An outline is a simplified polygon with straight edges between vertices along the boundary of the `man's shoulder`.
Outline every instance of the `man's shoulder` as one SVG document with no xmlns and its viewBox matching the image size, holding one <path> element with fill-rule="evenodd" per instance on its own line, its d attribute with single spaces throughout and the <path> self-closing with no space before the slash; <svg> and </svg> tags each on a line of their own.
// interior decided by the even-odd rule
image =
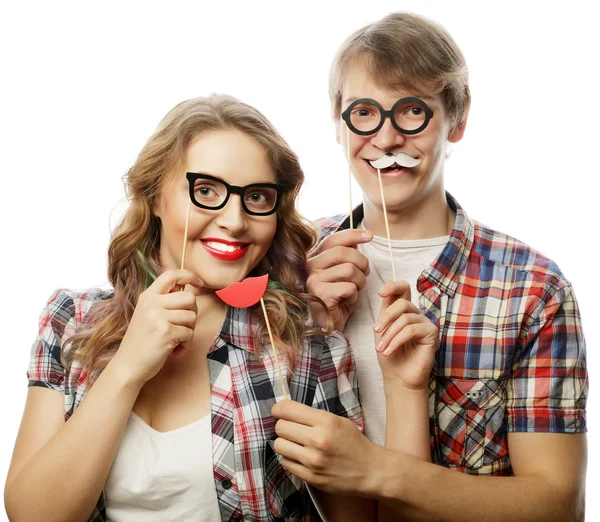
<svg viewBox="0 0 600 522">
<path fill-rule="evenodd" d="M 472 250 L 475 254 L 497 265 L 503 265 L 508 269 L 527 273 L 530 277 L 540 280 L 557 288 L 565 286 L 569 284 L 559 267 L 554 261 L 522 241 L 510 235 L 491 228 L 477 221 L 474 221 L 474 234 Z"/>
</svg>

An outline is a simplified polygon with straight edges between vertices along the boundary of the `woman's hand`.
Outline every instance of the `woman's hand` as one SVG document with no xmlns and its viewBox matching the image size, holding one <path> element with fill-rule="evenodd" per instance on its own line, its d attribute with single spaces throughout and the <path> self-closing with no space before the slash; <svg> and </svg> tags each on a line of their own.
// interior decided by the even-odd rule
<svg viewBox="0 0 600 522">
<path fill-rule="evenodd" d="M 166 270 L 140 296 L 131 320 L 117 353 L 113 359 L 114 363 L 126 368 L 129 377 L 141 386 L 157 374 L 164 365 L 167 358 L 180 343 L 192 340 L 197 317 L 196 295 L 189 291 L 178 290 L 188 284 L 200 289 L 204 285 L 197 276 L 188 270 Z"/>
</svg>

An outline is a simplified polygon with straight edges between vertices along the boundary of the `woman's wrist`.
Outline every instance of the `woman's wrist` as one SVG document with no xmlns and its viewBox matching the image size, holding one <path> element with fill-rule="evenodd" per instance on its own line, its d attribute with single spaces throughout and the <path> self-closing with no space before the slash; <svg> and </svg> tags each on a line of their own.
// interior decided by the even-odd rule
<svg viewBox="0 0 600 522">
<path fill-rule="evenodd" d="M 117 353 L 108 364 L 103 373 L 109 373 L 111 381 L 117 388 L 132 392 L 137 396 L 145 383 L 143 379 L 133 371 L 129 365 L 127 365 Z"/>
</svg>

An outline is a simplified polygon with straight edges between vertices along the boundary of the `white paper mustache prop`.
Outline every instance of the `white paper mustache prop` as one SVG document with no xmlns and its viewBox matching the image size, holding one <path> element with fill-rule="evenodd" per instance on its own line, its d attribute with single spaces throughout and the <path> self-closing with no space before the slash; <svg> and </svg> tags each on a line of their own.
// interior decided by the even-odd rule
<svg viewBox="0 0 600 522">
<path fill-rule="evenodd" d="M 415 158 L 408 154 L 400 151 L 397 155 L 391 153 L 387 153 L 378 159 L 376 160 L 370 160 L 369 162 L 373 168 L 378 169 L 384 169 L 391 166 L 395 163 L 400 167 L 411 168 L 417 166 L 421 162 L 421 158 Z"/>
</svg>

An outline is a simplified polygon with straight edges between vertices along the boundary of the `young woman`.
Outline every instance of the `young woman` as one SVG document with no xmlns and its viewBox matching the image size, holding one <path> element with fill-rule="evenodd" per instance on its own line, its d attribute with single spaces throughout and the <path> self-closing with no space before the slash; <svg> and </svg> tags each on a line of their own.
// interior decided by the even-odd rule
<svg viewBox="0 0 600 522">
<path fill-rule="evenodd" d="M 59 289 L 50 299 L 41 316 L 39 337 L 32 351 L 27 402 L 6 484 L 5 501 L 10 520 L 103 521 L 167 521 L 299 520 L 313 509 L 301 481 L 282 468 L 272 445 L 277 436 L 271 409 L 284 395 L 282 383 L 293 400 L 349 418 L 362 430 L 363 421 L 356 383 L 354 363 L 345 337 L 310 327 L 310 297 L 305 294 L 306 253 L 316 238 L 294 208 L 304 177 L 295 154 L 261 113 L 229 96 L 215 96 L 184 101 L 167 114 L 125 177 L 130 206 L 112 237 L 108 255 L 111 291 L 94 289 L 81 293 Z M 214 292 L 244 278 L 268 273 L 270 281 L 264 299 L 285 381 L 280 383 L 260 304 L 248 309 L 228 307 Z M 185 239 L 185 269 L 180 269 Z M 340 505 L 339 520 L 348 519 Z"/>
</svg>

